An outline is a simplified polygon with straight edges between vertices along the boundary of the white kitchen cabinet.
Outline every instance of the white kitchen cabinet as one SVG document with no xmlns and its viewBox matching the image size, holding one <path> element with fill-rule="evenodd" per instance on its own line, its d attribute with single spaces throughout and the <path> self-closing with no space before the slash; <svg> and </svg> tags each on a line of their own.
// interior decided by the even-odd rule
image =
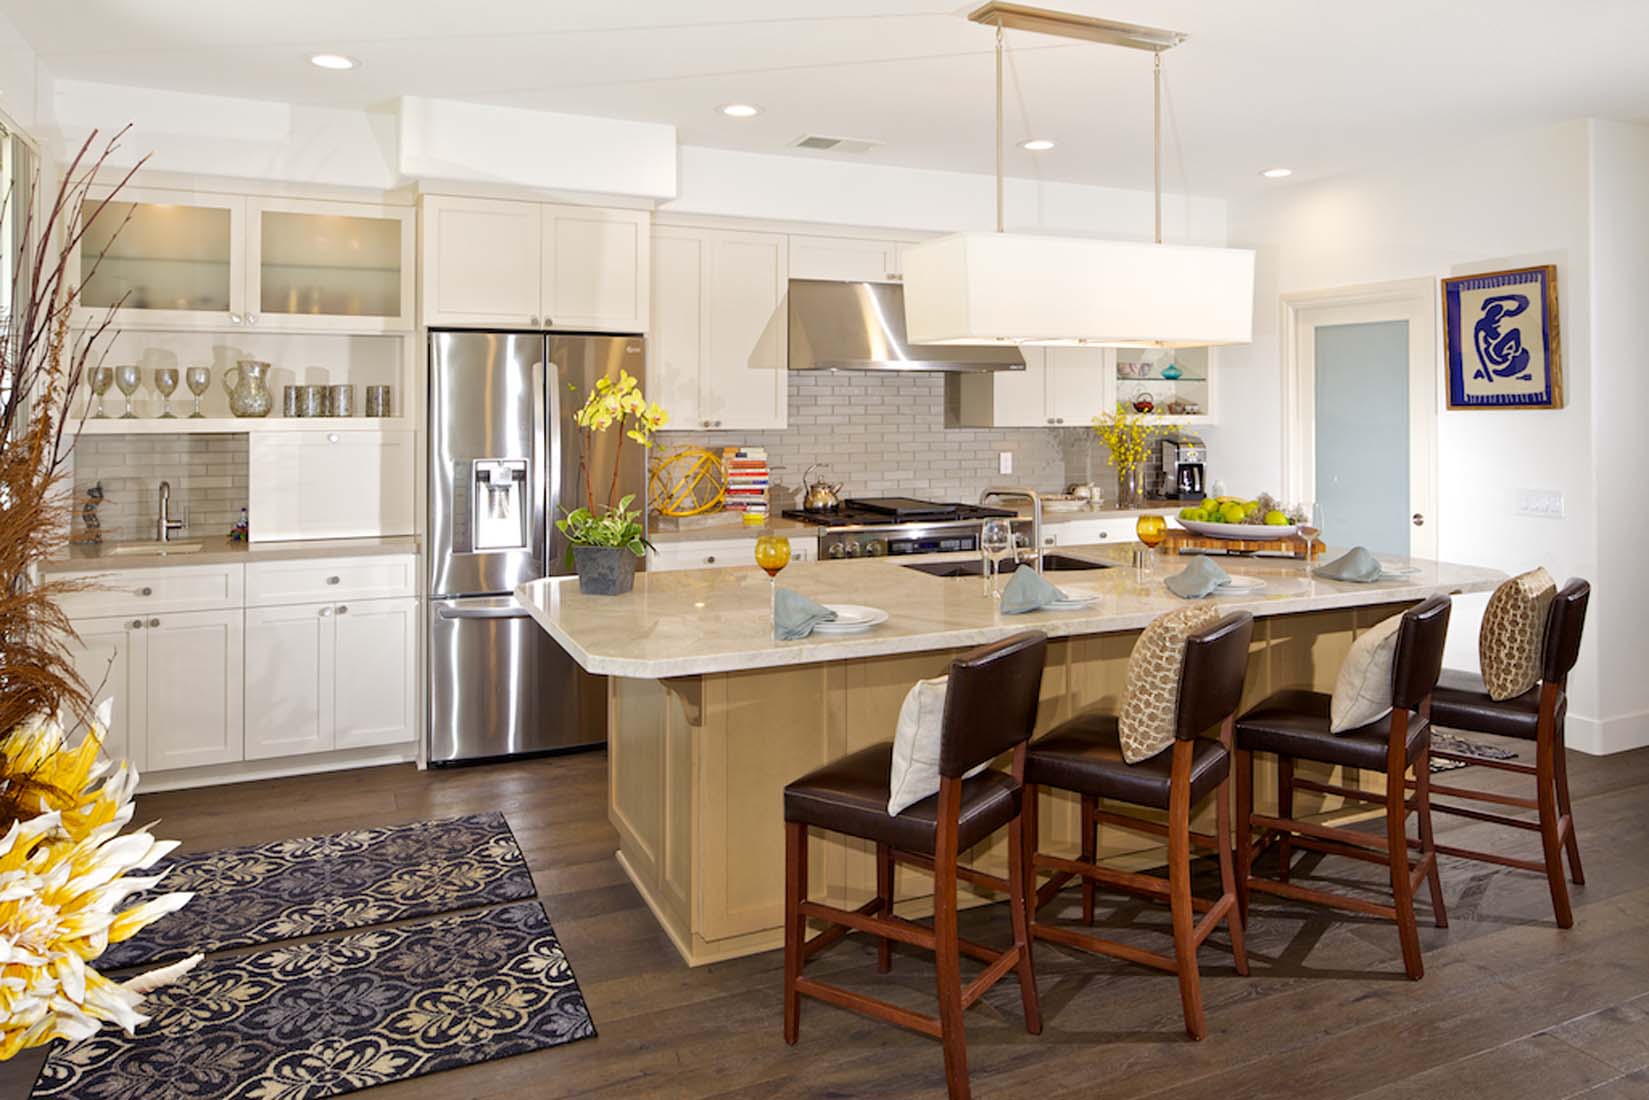
<svg viewBox="0 0 1649 1100">
<path fill-rule="evenodd" d="M 1107 357 L 1103 348 L 1025 346 L 1020 349 L 1027 365 L 1024 371 L 995 371 L 947 376 L 947 427 L 1038 427 L 1085 426 L 1107 409 Z"/>
<path fill-rule="evenodd" d="M 754 567 L 754 537 L 666 543 L 649 552 L 647 570 L 656 572 L 744 566 Z M 817 561 L 817 541 L 815 536 L 790 535 L 791 563 Z"/>
<path fill-rule="evenodd" d="M 371 600 L 338 604 L 331 619 L 335 635 L 333 658 L 332 748 L 345 749 L 409 742 L 415 738 L 418 724 L 417 636 L 420 606 L 415 598 Z"/>
<path fill-rule="evenodd" d="M 412 207 L 260 197 L 247 200 L 245 327 L 257 330 L 335 330 L 361 333 L 411 331 L 415 316 L 415 213 Z"/>
<path fill-rule="evenodd" d="M 431 327 L 537 327 L 592 331 L 645 332 L 648 328 L 650 287 L 649 214 L 641 211 L 429 195 L 423 202 L 423 318 Z"/>
<path fill-rule="evenodd" d="M 809 236 L 791 234 L 789 238 L 788 261 L 790 278 L 844 281 L 897 282 L 902 278 L 900 266 L 900 242 L 859 238 Z"/>
<path fill-rule="evenodd" d="M 1044 522 L 1044 538 L 1051 537 L 1056 541 L 1046 544 L 1065 547 L 1103 543 L 1123 543 L 1136 541 L 1135 530 L 1137 517 L 1133 516 L 1072 520 L 1051 524 Z"/>
<path fill-rule="evenodd" d="M 132 736 L 144 737 L 146 766 L 155 771 L 240 761 L 243 754 L 243 627 L 240 609 L 164 614 L 144 620 L 142 630 L 132 632 L 143 663 L 141 721 L 133 723 Z"/>
<path fill-rule="evenodd" d="M 249 505 L 253 542 L 327 538 L 390 536 L 412 534 L 414 519 L 413 433 L 409 431 L 343 430 L 332 432 L 262 433 L 249 436 Z"/>
<path fill-rule="evenodd" d="M 109 730 L 105 734 L 104 749 L 113 760 L 129 760 L 140 772 L 147 767 L 144 739 L 141 735 L 144 671 L 140 644 L 143 620 L 123 617 L 108 617 L 73 621 L 79 642 L 70 644 L 70 653 L 74 668 L 89 689 L 94 706 L 108 700 L 111 706 Z"/>
<path fill-rule="evenodd" d="M 127 187 L 113 200 L 107 187 L 90 189 L 79 211 L 84 232 L 70 259 L 69 284 L 82 287 L 74 318 L 81 325 L 100 319 L 113 308 L 115 328 L 220 328 L 240 324 L 246 309 L 246 202 L 242 196 L 190 191 Z"/>
<path fill-rule="evenodd" d="M 737 429 L 764 430 L 785 428 L 787 421 L 787 322 L 785 296 L 788 277 L 788 244 L 785 235 L 662 225 L 653 230 L 654 259 L 652 297 L 654 327 L 650 335 L 649 387 L 671 414 L 671 430 Z"/>
</svg>

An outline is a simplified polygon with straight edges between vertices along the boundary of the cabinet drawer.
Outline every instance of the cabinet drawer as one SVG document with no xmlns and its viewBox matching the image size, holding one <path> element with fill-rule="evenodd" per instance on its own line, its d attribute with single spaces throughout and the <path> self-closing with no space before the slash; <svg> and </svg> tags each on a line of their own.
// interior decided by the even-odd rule
<svg viewBox="0 0 1649 1100">
<path fill-rule="evenodd" d="M 67 578 L 86 579 L 96 587 L 64 596 L 58 602 L 68 617 L 135 616 L 151 613 L 240 608 L 243 589 L 243 566 L 239 564 L 202 566 L 183 566 L 98 572 L 92 569 L 63 575 Z"/>
<path fill-rule="evenodd" d="M 416 595 L 416 559 L 410 555 L 342 558 L 257 563 L 246 565 L 246 603 L 248 607 L 408 596 Z"/>
<path fill-rule="evenodd" d="M 335 432 L 254 433 L 251 437 L 249 499 L 253 541 L 266 541 L 407 535 L 413 530 L 413 436 L 411 431 L 343 430 Z"/>
</svg>

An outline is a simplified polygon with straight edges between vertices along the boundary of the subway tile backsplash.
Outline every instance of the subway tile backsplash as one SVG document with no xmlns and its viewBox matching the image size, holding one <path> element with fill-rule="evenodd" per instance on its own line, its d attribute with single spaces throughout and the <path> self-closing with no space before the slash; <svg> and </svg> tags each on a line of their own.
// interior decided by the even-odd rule
<svg viewBox="0 0 1649 1100">
<path fill-rule="evenodd" d="M 197 538 L 226 535 L 248 503 L 249 466 L 247 434 L 207 434 L 82 436 L 74 449 L 74 483 L 77 502 L 73 532 L 76 539 L 86 539 L 88 532 L 82 509 L 90 489 L 101 482 L 104 498 L 97 512 L 105 542 L 155 539 L 158 514 L 158 486 L 163 479 L 171 484 L 171 514 L 188 522 L 182 536 Z"/>
</svg>

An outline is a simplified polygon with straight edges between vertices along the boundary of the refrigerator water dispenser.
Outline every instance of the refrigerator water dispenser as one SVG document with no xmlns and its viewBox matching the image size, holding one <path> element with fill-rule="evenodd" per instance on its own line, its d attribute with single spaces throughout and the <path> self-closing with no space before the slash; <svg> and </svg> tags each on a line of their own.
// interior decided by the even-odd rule
<svg viewBox="0 0 1649 1100">
<path fill-rule="evenodd" d="M 532 546 L 531 508 L 527 499 L 527 459 L 484 459 L 473 462 L 473 490 L 471 494 L 471 516 L 472 548 L 476 552 L 503 550 L 528 549 Z"/>
</svg>

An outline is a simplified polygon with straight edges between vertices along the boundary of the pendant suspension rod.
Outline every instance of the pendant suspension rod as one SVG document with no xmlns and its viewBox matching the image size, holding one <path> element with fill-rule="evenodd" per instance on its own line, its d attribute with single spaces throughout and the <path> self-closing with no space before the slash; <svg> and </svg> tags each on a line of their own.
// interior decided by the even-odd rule
<svg viewBox="0 0 1649 1100">
<path fill-rule="evenodd" d="M 1004 108 L 1004 29 L 1002 23 L 998 21 L 995 34 L 995 59 L 996 97 L 995 101 L 996 167 L 996 230 L 999 234 L 1005 231 L 1004 203 L 1005 139 Z"/>
<path fill-rule="evenodd" d="M 1153 151 L 1154 203 L 1155 221 L 1155 243 L 1162 244 L 1162 108 L 1162 52 L 1154 53 L 1153 79 L 1154 83 L 1154 128 Z"/>
</svg>

